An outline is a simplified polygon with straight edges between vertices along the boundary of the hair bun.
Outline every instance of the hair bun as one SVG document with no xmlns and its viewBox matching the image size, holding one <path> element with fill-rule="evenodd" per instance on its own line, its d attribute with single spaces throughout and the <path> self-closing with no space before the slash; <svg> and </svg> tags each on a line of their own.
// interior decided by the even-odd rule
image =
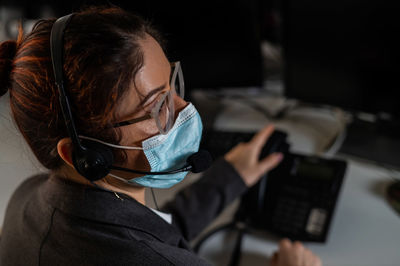
<svg viewBox="0 0 400 266">
<path fill-rule="evenodd" d="M 8 41 L 2 42 L 0 45 L 0 96 L 4 95 L 7 91 L 10 85 L 10 76 L 12 69 L 12 65 L 16 54 L 17 46 L 17 45 L 16 41 L 10 40 Z"/>
</svg>

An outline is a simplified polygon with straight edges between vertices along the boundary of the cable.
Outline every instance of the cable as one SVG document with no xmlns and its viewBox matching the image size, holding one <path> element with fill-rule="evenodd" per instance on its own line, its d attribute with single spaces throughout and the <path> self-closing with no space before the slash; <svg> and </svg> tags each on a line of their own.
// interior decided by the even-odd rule
<svg viewBox="0 0 400 266">
<path fill-rule="evenodd" d="M 160 211 L 160 210 L 157 203 L 154 191 L 152 187 L 150 188 L 152 196 L 155 206 L 158 211 Z"/>
<path fill-rule="evenodd" d="M 193 250 L 197 253 L 198 253 L 201 246 L 209 237 L 216 233 L 225 229 L 227 229 L 234 228 L 235 222 L 229 222 L 231 223 L 220 225 L 222 226 L 217 227 L 206 234 L 201 238 L 200 238 L 196 244 L 193 248 Z"/>
<path fill-rule="evenodd" d="M 91 184 L 98 189 L 108 192 L 113 193 L 116 197 L 117 198 L 122 201 L 125 200 L 114 191 L 108 189 L 101 186 L 100 186 L 94 182 L 92 181 L 91 180 Z"/>
<path fill-rule="evenodd" d="M 235 266 L 239 265 L 239 264 L 241 257 L 242 252 L 241 251 L 242 244 L 243 238 L 244 233 L 247 228 L 246 224 L 242 223 L 236 223 L 234 227 L 238 229 L 238 234 L 236 239 L 234 248 L 231 255 L 230 261 L 228 265 L 231 266 Z"/>
<path fill-rule="evenodd" d="M 193 250 L 197 253 L 198 253 L 202 244 L 210 237 L 216 233 L 223 230 L 228 229 L 234 229 L 238 231 L 237 237 L 236 238 L 234 247 L 232 251 L 230 259 L 228 265 L 231 266 L 238 266 L 241 258 L 241 250 L 243 238 L 244 235 L 247 230 L 247 226 L 245 222 L 234 221 L 227 224 L 224 224 L 214 229 L 203 236 L 197 243 L 193 248 Z"/>
</svg>

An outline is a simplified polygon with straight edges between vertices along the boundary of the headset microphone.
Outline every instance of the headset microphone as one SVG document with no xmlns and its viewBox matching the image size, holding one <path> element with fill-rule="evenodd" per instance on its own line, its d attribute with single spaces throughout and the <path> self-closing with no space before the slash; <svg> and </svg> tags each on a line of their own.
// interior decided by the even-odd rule
<svg viewBox="0 0 400 266">
<path fill-rule="evenodd" d="M 204 171 L 209 168 L 212 162 L 212 158 L 210 153 L 208 151 L 204 150 L 199 150 L 198 152 L 188 157 L 187 162 L 191 167 L 190 171 L 194 173 L 198 173 Z"/>
<path fill-rule="evenodd" d="M 180 168 L 173 170 L 168 171 L 152 172 L 143 171 L 130 169 L 116 166 L 110 166 L 110 169 L 124 171 L 132 173 L 141 174 L 162 175 L 173 174 L 181 172 L 190 171 L 194 173 L 198 173 L 204 171 L 209 168 L 212 162 L 212 158 L 209 152 L 205 150 L 199 150 L 199 151 L 195 153 L 188 157 L 186 165 Z"/>
</svg>

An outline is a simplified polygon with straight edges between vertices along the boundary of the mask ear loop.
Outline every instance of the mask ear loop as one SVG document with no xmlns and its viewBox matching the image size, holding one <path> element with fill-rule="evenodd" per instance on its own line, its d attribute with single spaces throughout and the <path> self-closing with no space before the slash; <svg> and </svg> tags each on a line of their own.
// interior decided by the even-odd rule
<svg viewBox="0 0 400 266">
<path fill-rule="evenodd" d="M 122 146 L 109 143 L 105 142 L 101 140 L 99 140 L 95 138 L 87 137 L 88 136 L 79 135 L 79 138 L 85 139 L 101 143 L 102 144 L 111 147 L 120 149 L 135 150 L 143 150 L 143 148 L 142 147 L 128 146 Z"/>
</svg>

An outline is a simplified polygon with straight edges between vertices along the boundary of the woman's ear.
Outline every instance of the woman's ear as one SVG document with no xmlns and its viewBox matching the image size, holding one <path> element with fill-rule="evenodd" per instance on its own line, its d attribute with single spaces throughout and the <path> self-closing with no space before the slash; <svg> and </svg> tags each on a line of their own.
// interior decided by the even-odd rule
<svg viewBox="0 0 400 266">
<path fill-rule="evenodd" d="M 58 153 L 60 156 L 64 161 L 66 163 L 73 168 L 74 168 L 72 161 L 72 150 L 73 148 L 72 143 L 70 138 L 64 138 L 58 141 L 57 148 Z"/>
</svg>

